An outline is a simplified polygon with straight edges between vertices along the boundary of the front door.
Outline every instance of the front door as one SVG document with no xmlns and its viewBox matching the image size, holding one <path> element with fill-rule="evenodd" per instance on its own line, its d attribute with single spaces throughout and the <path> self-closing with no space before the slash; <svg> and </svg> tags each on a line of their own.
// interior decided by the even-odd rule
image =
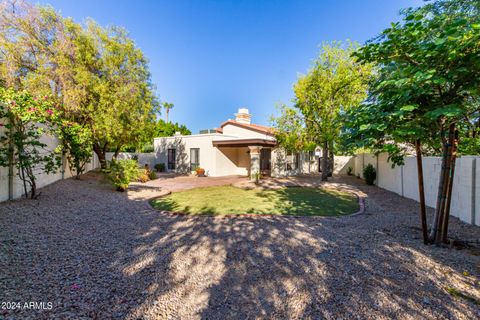
<svg viewBox="0 0 480 320">
<path fill-rule="evenodd" d="M 260 161 L 260 170 L 262 175 L 265 176 L 270 176 L 271 172 L 271 149 L 267 149 L 263 148 L 262 150 L 261 148 Z"/>
</svg>

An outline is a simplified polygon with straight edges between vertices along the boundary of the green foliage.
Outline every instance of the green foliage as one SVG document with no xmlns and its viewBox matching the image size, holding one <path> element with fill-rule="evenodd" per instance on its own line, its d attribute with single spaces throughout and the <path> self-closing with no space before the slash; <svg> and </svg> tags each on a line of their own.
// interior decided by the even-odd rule
<svg viewBox="0 0 480 320">
<path fill-rule="evenodd" d="M 191 131 L 184 125 L 182 124 L 168 122 L 167 124 L 163 119 L 159 119 L 156 124 L 155 126 L 154 133 L 154 137 L 162 137 L 173 136 L 176 132 L 180 132 L 183 135 L 191 135 Z"/>
<path fill-rule="evenodd" d="M 315 142 L 309 140 L 303 116 L 297 108 L 292 108 L 282 104 L 279 108 L 280 116 L 276 117 L 272 116 L 271 121 L 275 133 L 275 137 L 279 144 L 288 151 L 294 152 L 303 151 L 313 151 L 315 148 Z"/>
<path fill-rule="evenodd" d="M 368 185 L 373 185 L 375 180 L 376 180 L 376 171 L 372 164 L 368 164 L 368 165 L 364 167 L 363 171 L 363 175 L 366 183 Z"/>
<path fill-rule="evenodd" d="M 157 179 L 157 175 L 155 171 L 153 171 L 149 170 L 148 175 L 150 180 L 154 180 Z"/>
<path fill-rule="evenodd" d="M 385 151 L 394 155 L 393 160 L 401 162 L 410 145 L 419 138 L 427 152 L 436 154 L 440 152 L 443 137 L 441 133 L 453 123 L 460 126 L 480 117 L 479 100 L 480 76 L 480 33 L 477 26 L 480 22 L 480 12 L 478 2 L 469 0 L 458 1 L 437 1 L 417 9 L 408 9 L 403 12 L 403 22 L 394 23 L 378 37 L 361 48 L 355 54 L 361 63 L 377 65 L 376 76 L 370 84 L 367 102 L 355 111 L 351 111 L 347 114 L 345 141 L 352 147 L 366 146 L 379 151 Z"/>
<path fill-rule="evenodd" d="M 319 56 L 314 62 L 312 67 L 307 74 L 300 77 L 294 87 L 296 106 L 304 118 L 308 137 L 319 145 L 336 141 L 342 127 L 342 114 L 356 107 L 365 99 L 367 92 L 367 81 L 370 76 L 372 67 L 368 64 L 361 64 L 351 55 L 357 45 L 350 42 L 345 49 L 340 42 L 334 42 L 323 45 Z"/>
<path fill-rule="evenodd" d="M 149 170 L 145 169 L 139 169 L 137 179 L 140 182 L 145 183 L 149 181 L 150 179 L 150 174 Z"/>
<path fill-rule="evenodd" d="M 137 147 L 149 141 L 154 128 L 159 105 L 155 95 L 146 57 L 124 30 L 118 27 L 102 28 L 91 19 L 83 26 L 63 16 L 50 7 L 32 6 L 27 2 L 8 1 L 0 8 L 0 81 L 8 87 L 25 89 L 37 95 L 51 94 L 54 90 L 53 98 L 66 119 L 91 130 L 91 143 L 101 162 L 105 167 L 105 153 L 109 146 L 119 150 L 125 145 L 130 144 Z"/>
<path fill-rule="evenodd" d="M 11 89 L 0 88 L 0 126 L 6 128 L 0 135 L 0 166 L 4 167 L 8 167 L 11 162 L 17 169 L 17 174 L 22 181 L 24 186 L 25 197 L 30 193 L 31 198 L 36 198 L 36 172 L 53 173 L 59 168 L 61 161 L 61 157 L 53 151 L 48 149 L 48 146 L 39 139 L 46 134 L 52 134 L 54 129 L 59 124 L 58 112 L 53 101 L 47 96 L 39 97 L 34 97 L 29 93 L 24 91 L 18 92 Z"/>
<path fill-rule="evenodd" d="M 353 172 L 353 168 L 349 166 L 347 169 L 347 175 L 351 176 Z"/>
<path fill-rule="evenodd" d="M 480 137 L 472 138 L 473 137 L 469 137 L 467 138 L 463 138 L 460 144 L 459 145 L 459 153 L 463 155 L 480 155 Z"/>
<path fill-rule="evenodd" d="M 107 177 L 118 191 L 125 191 L 128 187 L 130 183 L 138 178 L 140 170 L 139 170 L 137 161 L 132 159 L 123 159 L 121 160 L 111 161 L 110 164 L 109 169 L 107 173 Z"/>
<path fill-rule="evenodd" d="M 85 166 L 91 159 L 93 150 L 91 140 L 92 142 L 92 133 L 89 128 L 73 122 L 63 120 L 60 127 L 57 131 L 57 135 L 61 141 L 58 151 L 66 155 L 70 170 L 75 172 L 77 180 L 81 174 L 85 171 Z"/>
<path fill-rule="evenodd" d="M 165 172 L 165 164 L 163 163 L 158 163 L 154 165 L 155 170 L 157 170 L 159 172 Z"/>
</svg>

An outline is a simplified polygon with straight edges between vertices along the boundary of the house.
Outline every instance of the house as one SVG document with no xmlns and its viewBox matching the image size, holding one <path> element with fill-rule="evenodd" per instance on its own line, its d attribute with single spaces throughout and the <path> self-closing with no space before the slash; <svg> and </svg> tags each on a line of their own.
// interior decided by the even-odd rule
<svg viewBox="0 0 480 320">
<path fill-rule="evenodd" d="M 247 108 L 240 108 L 235 115 L 235 120 L 228 120 L 222 123 L 219 128 L 211 130 L 204 130 L 194 135 L 183 135 L 177 134 L 171 137 L 154 138 L 155 157 L 157 162 L 164 163 L 167 171 L 182 173 L 189 173 L 199 167 L 203 168 L 208 176 L 244 175 L 254 177 L 256 173 L 260 173 L 264 176 L 282 176 L 318 172 L 318 156 L 313 152 L 288 153 L 277 144 L 272 128 L 251 123 L 251 115 Z"/>
</svg>

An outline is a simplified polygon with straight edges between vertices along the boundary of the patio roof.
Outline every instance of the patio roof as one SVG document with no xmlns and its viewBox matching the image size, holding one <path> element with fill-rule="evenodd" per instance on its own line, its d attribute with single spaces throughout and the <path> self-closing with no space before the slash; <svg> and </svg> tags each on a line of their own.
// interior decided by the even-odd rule
<svg viewBox="0 0 480 320">
<path fill-rule="evenodd" d="M 212 141 L 214 147 L 243 147 L 256 146 L 273 147 L 277 145 L 277 141 L 273 140 L 254 138 L 249 138 L 251 139 L 242 139 L 220 140 L 216 140 Z"/>
</svg>

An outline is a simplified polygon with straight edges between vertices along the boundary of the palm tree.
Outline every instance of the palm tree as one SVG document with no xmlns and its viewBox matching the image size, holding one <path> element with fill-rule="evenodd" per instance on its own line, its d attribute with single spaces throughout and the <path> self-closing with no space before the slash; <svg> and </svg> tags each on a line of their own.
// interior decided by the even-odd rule
<svg viewBox="0 0 480 320">
<path fill-rule="evenodd" d="M 169 112 L 174 106 L 174 104 L 172 103 L 164 102 L 163 105 L 164 109 L 165 107 L 166 113 L 166 123 L 170 122 L 169 121 L 168 117 L 169 113 Z"/>
</svg>

